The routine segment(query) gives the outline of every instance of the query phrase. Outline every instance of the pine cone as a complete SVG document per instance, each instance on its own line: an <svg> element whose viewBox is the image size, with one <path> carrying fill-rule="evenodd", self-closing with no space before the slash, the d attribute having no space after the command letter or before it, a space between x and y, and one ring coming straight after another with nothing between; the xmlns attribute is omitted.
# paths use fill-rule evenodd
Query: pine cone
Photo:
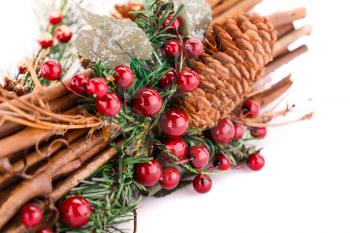
<svg viewBox="0 0 350 233"><path fill-rule="evenodd" d="M202 129L215 126L220 119L229 116L241 102L250 92L253 85L262 75L266 64L272 60L272 49L277 37L277 34L272 24L267 18L254 14L248 16L241 14L230 19L222 25L216 24L212 26L212 31L207 33L205 45L206 52L200 58L189 61L189 66L198 72L201 76L201 82L199 88L185 96L180 100L180 104L187 113L190 118L191 127Z"/></svg>

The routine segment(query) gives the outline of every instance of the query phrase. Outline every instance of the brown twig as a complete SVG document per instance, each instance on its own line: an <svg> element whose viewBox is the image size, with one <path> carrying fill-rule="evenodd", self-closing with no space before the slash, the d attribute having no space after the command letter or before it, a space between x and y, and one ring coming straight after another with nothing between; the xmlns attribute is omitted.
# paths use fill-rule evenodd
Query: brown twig
<svg viewBox="0 0 350 233"><path fill-rule="evenodd" d="M0 229L4 226L7 221L12 218L17 211L28 201L36 197L42 197L49 196L52 191L52 178L57 174L59 170L67 164L74 160L80 155L84 153L100 143L104 141L103 136L101 132L97 132L92 136L89 139L83 138L74 143L67 149L60 152L43 168L38 170L36 174L30 179L24 181L19 184L11 193L0 205Z"/></svg>
<svg viewBox="0 0 350 233"><path fill-rule="evenodd" d="M206 0L206 1L212 8L219 4L220 3L224 1L222 0Z"/></svg>
<svg viewBox="0 0 350 233"><path fill-rule="evenodd" d="M110 141L105 141L97 145L90 150L85 153L84 153L75 160L74 160L60 169L55 175L53 179L56 180L56 179L64 177L68 175L74 171L79 168L85 163L102 150L108 145L109 145Z"/></svg>
<svg viewBox="0 0 350 233"><path fill-rule="evenodd" d="M51 196L55 202L56 201L57 201L67 193L73 188L79 184L81 180L85 179L88 177L103 165L111 159L117 154L117 152L114 148L110 147L109 147L97 155L94 159L87 163L78 170L73 174L58 184L54 189Z"/></svg>
<svg viewBox="0 0 350 233"><path fill-rule="evenodd" d="M38 151L33 152L30 154L12 164L11 168L8 172L3 175L0 175L0 188L2 188L10 183L16 175L21 175L24 169L29 168L41 161L48 158L55 153L61 149L65 144L59 141L55 140L51 144L45 145L43 148L39 149L43 152L39 153ZM81 130L75 130L68 132L66 136L63 138L69 143L70 143L74 141L80 137L85 133L88 131L83 129Z"/></svg>
<svg viewBox="0 0 350 233"><path fill-rule="evenodd" d="M243 0L226 0L224 1L220 4L214 7L212 13L212 14L214 17L218 16L225 11L241 1Z"/></svg>
<svg viewBox="0 0 350 233"><path fill-rule="evenodd" d="M276 58L266 66L264 74L264 76L266 76L275 71L275 70L288 63L297 57L307 52L308 50L307 46L305 45L303 45L294 50L282 55L281 56Z"/></svg>
<svg viewBox="0 0 350 233"><path fill-rule="evenodd" d="M291 79L291 74L289 75L278 82L271 87L264 91L259 93L259 94L252 96L252 99L256 100L261 106L265 106L269 104L280 97L281 96L288 91L293 84L293 82Z"/></svg>
<svg viewBox="0 0 350 233"><path fill-rule="evenodd" d="M287 24L276 27L277 33L277 37L280 38L293 31L294 30L295 30L294 24L292 23L288 24Z"/></svg>
<svg viewBox="0 0 350 233"><path fill-rule="evenodd" d="M267 17L269 18L269 19L275 27L291 23L299 19L301 19L305 17L306 15L306 8L298 8L292 10L281 12L277 12Z"/></svg>
<svg viewBox="0 0 350 233"><path fill-rule="evenodd" d="M293 31L289 33L277 41L274 46L273 51L273 57L277 57L278 55L282 54L288 46L303 36L308 35L310 34L312 30L311 26L307 25L299 29Z"/></svg>
<svg viewBox="0 0 350 233"><path fill-rule="evenodd" d="M219 24L223 23L228 17L231 17L238 14L238 13L245 12L252 8L261 2L263 1L261 0L244 0L233 6L218 16L213 18L212 24L218 23Z"/></svg>

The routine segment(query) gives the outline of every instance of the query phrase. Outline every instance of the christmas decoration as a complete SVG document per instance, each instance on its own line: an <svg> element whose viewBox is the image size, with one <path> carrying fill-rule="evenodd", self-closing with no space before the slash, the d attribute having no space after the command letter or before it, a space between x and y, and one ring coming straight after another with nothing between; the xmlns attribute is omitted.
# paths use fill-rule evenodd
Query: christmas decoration
<svg viewBox="0 0 350 233"><path fill-rule="evenodd" d="M162 107L163 102L162 98L159 93L155 90L150 88L143 88L138 91L134 96L132 105L134 111L143 116L152 117L158 114L160 111Z"/></svg>
<svg viewBox="0 0 350 233"><path fill-rule="evenodd" d="M203 168L208 165L209 160L210 156L208 151L206 147L203 145L197 145L189 149L188 156L191 161L193 167L198 168Z"/></svg>
<svg viewBox="0 0 350 233"><path fill-rule="evenodd" d="M293 22L306 16L304 8L276 13L266 17L245 13L261 1L254 0L237 0L233 1L201 0L151 0L144 3L130 2L124 5L116 5L112 17L98 15L68 1L61 1L59 6L49 6L39 41L40 49L34 57L24 59L15 77L6 77L1 91L0 116L0 187L4 192L0 206L0 232L108 232L121 231L119 224L128 221L136 221L140 200L147 196L161 197L192 183L194 190L199 193L208 193L212 186L211 176L241 168L245 164L253 171L261 170L266 162L255 142L264 137L274 118L288 114L296 107L291 105L279 111L266 107L289 90L293 83L290 75L273 84L267 82L267 75L308 50L305 45L289 52L288 46L302 36L310 34L311 29L308 25L295 30ZM313 116L310 112L295 121L306 120Z"/></svg>
<svg viewBox="0 0 350 233"><path fill-rule="evenodd" d="M141 184L145 186L152 186L156 184L160 179L162 174L161 167L161 166L157 160L153 160L146 163L140 164L136 164L135 169L135 177L137 181Z"/></svg>
<svg viewBox="0 0 350 233"><path fill-rule="evenodd" d="M189 121L187 115L180 110L178 109L170 109L163 114L160 121L162 132L169 136L173 137L177 137L185 135L189 127Z"/></svg>
<svg viewBox="0 0 350 233"><path fill-rule="evenodd" d="M40 223L43 217L42 211L41 210L37 205L33 204L29 204L25 206L24 206L21 211L20 214L21 222L27 227L34 227Z"/></svg>
<svg viewBox="0 0 350 233"><path fill-rule="evenodd" d="M176 79L176 81L180 89L185 92L190 92L196 89L200 83L199 76L196 72L190 69L186 68L179 73L179 74Z"/></svg>
<svg viewBox="0 0 350 233"><path fill-rule="evenodd" d="M104 97L107 93L108 89L108 86L104 79L100 78L91 78L86 85L86 91L87 95L92 96L95 98L100 98Z"/></svg>
<svg viewBox="0 0 350 233"><path fill-rule="evenodd" d="M41 47L46 48L51 47L53 44L53 38L51 34L46 32L44 32L44 34L43 32L38 40L38 42Z"/></svg>
<svg viewBox="0 0 350 233"><path fill-rule="evenodd" d="M162 170L162 176L160 180L160 184L164 189L169 190L173 189L179 184L180 180L180 174L179 170L173 167L168 167Z"/></svg>
<svg viewBox="0 0 350 233"><path fill-rule="evenodd" d="M249 155L247 162L248 167L252 170L254 171L258 171L262 169L265 163L264 157L260 154L259 153L256 153Z"/></svg>
<svg viewBox="0 0 350 233"><path fill-rule="evenodd" d="M164 143L165 148L168 150L175 156L180 160L184 160L186 158L187 152L187 147L186 143L183 139L179 137L180 138L174 138L166 140ZM162 154L167 158L167 154L165 153Z"/></svg>
<svg viewBox="0 0 350 233"><path fill-rule="evenodd" d="M69 27L68 27L64 25L63 25L56 29L56 30L54 34L54 36L59 42L63 43L67 43L71 40L72 36L72 32L70 31Z"/></svg>
<svg viewBox="0 0 350 233"><path fill-rule="evenodd" d="M78 196L73 196L66 199L60 204L59 209L61 219L68 225L72 227L81 227L88 223L89 222L89 218L93 210L91 205L84 197Z"/></svg>
<svg viewBox="0 0 350 233"><path fill-rule="evenodd" d="M60 64L57 61L53 60L48 60L43 63L41 67L40 72L44 79L52 81L54 81L60 78L62 74L62 68Z"/></svg>
<svg viewBox="0 0 350 233"><path fill-rule="evenodd" d="M221 154L219 154L215 156L214 165L216 167L220 170L227 170L231 168L232 166L231 162L230 162L225 154L219 153Z"/></svg>
<svg viewBox="0 0 350 233"><path fill-rule="evenodd" d="M194 178L193 185L194 189L199 193L203 194L209 192L211 189L212 185L212 181L210 177L206 175L202 174L199 175L198 175Z"/></svg>
<svg viewBox="0 0 350 233"><path fill-rule="evenodd" d="M115 82L119 89L124 90L126 90L130 88L134 81L134 74L131 68L123 65L118 65L120 66L116 66L113 73L113 76L115 80Z"/></svg>

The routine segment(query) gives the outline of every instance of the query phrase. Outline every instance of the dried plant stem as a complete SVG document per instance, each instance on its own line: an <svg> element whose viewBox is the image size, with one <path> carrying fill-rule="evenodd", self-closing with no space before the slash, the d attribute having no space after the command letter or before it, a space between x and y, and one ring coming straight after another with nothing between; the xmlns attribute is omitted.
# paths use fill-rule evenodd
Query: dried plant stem
<svg viewBox="0 0 350 233"><path fill-rule="evenodd" d="M65 111L71 108L76 105L78 98L77 96L73 94L69 94L58 98L49 102L48 107L54 112L58 112ZM18 131L26 127L23 125L17 124L13 122L7 122L0 127L0 138L2 138Z"/></svg>
<svg viewBox="0 0 350 233"><path fill-rule="evenodd" d="M273 49L273 57L277 57L277 56L282 54L285 49L286 48L291 44L303 36L308 35L310 34L312 29L311 26L307 25L299 29L293 31L289 33L277 41Z"/></svg>
<svg viewBox="0 0 350 233"><path fill-rule="evenodd" d="M282 55L281 56L276 58L271 62L267 65L265 71L264 76L266 76L275 71L275 70L288 63L297 57L307 52L308 50L307 46L305 45L303 45L295 49L294 50Z"/></svg>
<svg viewBox="0 0 350 233"><path fill-rule="evenodd" d="M56 140L40 149L40 151L36 151L13 163L10 169L6 174L0 175L0 189L12 182L15 175L16 176L21 175L21 173L25 171L24 169L30 168L34 165L43 160L48 158L65 146L65 144L62 139L66 140L67 143L71 143L80 137L89 130L81 129L83 130L75 130L68 132L64 138L61 138L61 140Z"/></svg>
<svg viewBox="0 0 350 233"><path fill-rule="evenodd" d="M219 24L223 23L227 18L236 15L241 12L245 12L252 8L261 2L263 1L261 0L244 0L233 6L218 16L213 18L212 24L218 23Z"/></svg>
<svg viewBox="0 0 350 233"><path fill-rule="evenodd" d="M212 13L214 17L218 16L225 11L241 1L243 0L226 0L224 1L220 4L216 6L213 9Z"/></svg>
<svg viewBox="0 0 350 233"><path fill-rule="evenodd" d="M296 8L298 9L288 10L290 11L277 12L269 16L268 15L269 20L273 23L274 26L279 26L291 23L299 19L301 19L305 17L306 15L306 8Z"/></svg>
<svg viewBox="0 0 350 233"><path fill-rule="evenodd" d="M4 226L6 222L14 216L14 215L21 207L24 204L28 201L36 197L42 197L49 196L52 191L52 178L57 174L59 170L67 164L74 160L78 158L78 156L88 151L97 145L104 141L103 136L101 132L96 132L98 133L93 134L89 139L83 138L72 144L69 148L58 153L45 167L41 169L30 179L28 179L20 183L0 205L0 216L2 216L0 219L0 229Z"/></svg>

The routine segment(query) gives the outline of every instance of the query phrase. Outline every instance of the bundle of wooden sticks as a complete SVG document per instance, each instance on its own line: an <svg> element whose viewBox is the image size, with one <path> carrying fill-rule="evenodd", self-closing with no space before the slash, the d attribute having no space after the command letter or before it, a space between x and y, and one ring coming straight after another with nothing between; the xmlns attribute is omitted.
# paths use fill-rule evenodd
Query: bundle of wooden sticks
<svg viewBox="0 0 350 233"><path fill-rule="evenodd" d="M9 97L2 91L0 97L0 112L12 111L24 115L24 119L31 118L40 121L40 126L36 125L28 126L28 122L20 121L15 122L1 117L0 140L0 232L24 232L25 228L16 215L20 208L29 201L35 201L41 208L46 217L45 222L55 222L54 208L51 206L81 182L80 181L88 177L117 154L116 150L108 146L110 142L116 140L118 135L117 130L105 141L106 132L111 129L100 130L90 134L86 122L85 112L77 108L77 96L69 93L64 86L69 82L68 78L65 82L52 85L37 92L19 97L14 96ZM306 11L303 7L295 10L274 13L268 17L278 32L278 40L273 50L273 61L266 66L265 77L274 71L307 51L307 46L303 45L293 50L287 48L300 37L311 34L311 26L304 26L296 30L293 22L306 17ZM247 12L263 0L206 0L213 8L213 23L224 23L225 19L241 12ZM290 75L267 89L259 90L251 96L265 106L280 97L292 86ZM81 129L76 128L64 132L60 130L60 125L68 124L81 125ZM102 123L91 116L91 127ZM25 113L34 109L36 114L31 117ZM39 225L36 229L40 229L43 225ZM79 116L84 116L84 122ZM5 98L12 98L9 102ZM56 124L52 125L53 120Z"/></svg>

